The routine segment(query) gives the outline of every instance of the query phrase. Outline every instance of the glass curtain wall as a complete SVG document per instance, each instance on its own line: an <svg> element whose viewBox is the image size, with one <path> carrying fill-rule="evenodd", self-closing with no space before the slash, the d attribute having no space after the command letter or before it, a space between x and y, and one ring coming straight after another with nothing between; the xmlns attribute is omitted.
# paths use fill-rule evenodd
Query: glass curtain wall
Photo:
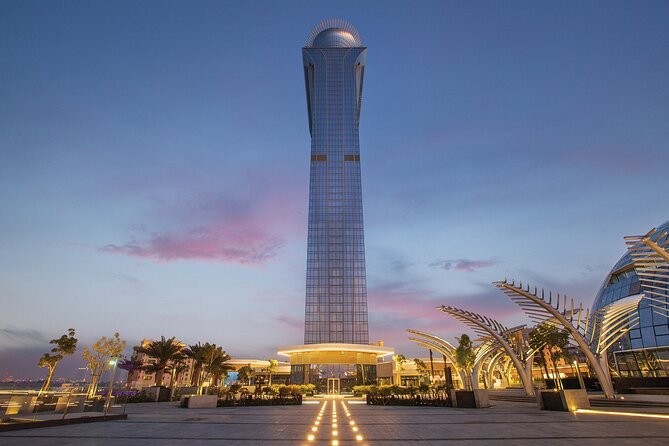
<svg viewBox="0 0 669 446"><path fill-rule="evenodd" d="M368 324L359 138L359 124L366 51L359 43L352 35L341 29L328 29L318 35L311 46L302 49L303 54L311 144L311 151L305 323L305 344L322 343L352 343L365 344L369 343Z"/></svg>

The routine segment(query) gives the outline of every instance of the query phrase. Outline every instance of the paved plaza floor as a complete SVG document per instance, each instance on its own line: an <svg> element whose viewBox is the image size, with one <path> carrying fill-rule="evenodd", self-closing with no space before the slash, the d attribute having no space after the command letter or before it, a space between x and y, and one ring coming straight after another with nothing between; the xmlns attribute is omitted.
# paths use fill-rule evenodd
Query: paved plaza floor
<svg viewBox="0 0 669 446"><path fill-rule="evenodd" d="M215 444L248 446L268 444L287 445L464 445L530 445L534 446L555 445L644 445L669 445L669 419L643 418L609 414L575 414L560 412L539 411L532 403L494 402L494 407L483 409L381 406L368 406L359 401L336 399L306 401L302 406L287 406L199 409L181 409L170 403L129 404L126 409L128 420L73 425L0 433L0 445L93 445L98 446L125 445L210 446Z"/></svg>

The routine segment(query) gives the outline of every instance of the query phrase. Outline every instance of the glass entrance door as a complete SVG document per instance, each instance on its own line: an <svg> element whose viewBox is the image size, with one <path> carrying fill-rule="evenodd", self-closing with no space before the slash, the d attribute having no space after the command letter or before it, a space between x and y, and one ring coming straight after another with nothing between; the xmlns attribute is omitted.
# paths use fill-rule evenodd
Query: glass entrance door
<svg viewBox="0 0 669 446"><path fill-rule="evenodd" d="M339 394L340 392L340 379L338 378L328 378L327 383L327 393L330 394Z"/></svg>

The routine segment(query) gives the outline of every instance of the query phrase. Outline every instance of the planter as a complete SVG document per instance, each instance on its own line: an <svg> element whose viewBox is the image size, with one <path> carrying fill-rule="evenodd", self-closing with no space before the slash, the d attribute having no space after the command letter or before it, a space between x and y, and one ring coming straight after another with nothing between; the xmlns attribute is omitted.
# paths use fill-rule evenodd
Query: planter
<svg viewBox="0 0 669 446"><path fill-rule="evenodd" d="M488 395L488 391L483 389L478 389L473 391L459 390L451 390L451 399L453 407L466 408L485 408L490 406Z"/></svg>
<svg viewBox="0 0 669 446"><path fill-rule="evenodd" d="M537 402L541 410L566 411L574 411L580 408L589 408L590 406L587 391L583 389L567 389L563 390L542 390L537 392Z"/></svg>
<svg viewBox="0 0 669 446"><path fill-rule="evenodd" d="M170 399L170 388L163 386L152 386L145 389L145 392L148 398L155 402L168 402Z"/></svg>
<svg viewBox="0 0 669 446"><path fill-rule="evenodd" d="M217 395L190 395L182 397L181 406L189 409L198 408L213 408L217 407Z"/></svg>

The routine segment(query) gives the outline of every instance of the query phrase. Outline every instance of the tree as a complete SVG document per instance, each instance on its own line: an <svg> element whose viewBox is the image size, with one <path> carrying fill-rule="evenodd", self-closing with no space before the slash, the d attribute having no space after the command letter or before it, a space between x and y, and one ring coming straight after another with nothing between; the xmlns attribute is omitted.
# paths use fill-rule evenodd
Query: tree
<svg viewBox="0 0 669 446"><path fill-rule="evenodd" d="M185 361L187 357L183 356L182 358L178 359L170 364L165 370L171 372L170 389L170 399L174 398L175 389L179 379L180 375L189 369L189 368Z"/></svg>
<svg viewBox="0 0 669 446"><path fill-rule="evenodd" d="M207 377L211 377L211 384L218 385L218 381L221 376L227 376L228 371L233 370L230 365L226 364L231 358L221 347L217 347L216 344L205 343L201 357L203 369Z"/></svg>
<svg viewBox="0 0 669 446"><path fill-rule="evenodd" d="M155 363L144 366L144 370L155 373L155 386L162 386L163 377L165 370L170 363L182 360L185 356L179 343L175 341L174 337L167 339L161 335L161 340L152 342L145 347L140 348L140 352L145 354L149 357L156 360Z"/></svg>
<svg viewBox="0 0 669 446"><path fill-rule="evenodd" d="M91 381L88 390L88 396L91 397L97 393L97 389L102 373L110 368L109 361L110 358L118 358L125 348L127 341L121 340L118 332L111 338L107 338L103 336L95 343L91 347L91 351L85 346L83 350L82 355L91 374Z"/></svg>
<svg viewBox="0 0 669 446"><path fill-rule="evenodd" d="M75 329L69 328L67 333L56 339L50 341L55 347L51 349L51 353L45 353L40 359L37 366L49 369L48 370L48 375L41 388L39 394L41 394L49 389L56 365L67 355L72 355L76 351L77 339L75 336Z"/></svg>
<svg viewBox="0 0 669 446"><path fill-rule="evenodd" d="M128 373L128 385L132 379L134 375L137 371L142 369L142 362L134 356L130 358L124 358L119 361L118 366L119 369L126 370Z"/></svg>
<svg viewBox="0 0 669 446"><path fill-rule="evenodd" d="M241 367L238 371L238 380L244 382L246 382L246 385L250 385L250 382L253 376L253 369L249 363L248 365Z"/></svg>
<svg viewBox="0 0 669 446"><path fill-rule="evenodd" d="M464 372L467 382L464 383L466 390L472 390L472 370L474 366L476 356L473 349L473 345L468 335L462 334L460 338L455 337L458 342L458 346L455 351L455 361L458 368Z"/></svg>
<svg viewBox="0 0 669 446"><path fill-rule="evenodd" d="M202 364L200 360L202 355L201 351L203 347L199 341L198 343L193 345L189 345L187 349L184 350L184 354L188 357L192 358L194 362L193 367L191 378L191 386L195 386L200 387L200 381L202 377Z"/></svg>
<svg viewBox="0 0 669 446"><path fill-rule="evenodd" d="M535 327L529 334L529 345L533 350L541 352L541 359L544 365L547 379L550 375L548 372L548 363L550 359L553 369L555 386L559 389L563 388L562 383L557 364L560 359L570 359L566 349L569 344L569 335L568 331L547 323L542 323Z"/></svg>
<svg viewBox="0 0 669 446"><path fill-rule="evenodd" d="M429 370L425 362L418 358L414 358L413 361L416 367L417 371L419 375L419 384L425 380L425 378L429 378Z"/></svg>
<svg viewBox="0 0 669 446"><path fill-rule="evenodd" d="M269 375L269 384L267 385L271 386L272 384L272 375L277 371L278 367L278 360L274 359L268 359L269 365L267 368L267 371Z"/></svg>
<svg viewBox="0 0 669 446"><path fill-rule="evenodd" d="M395 363L395 367L397 379L397 385L401 385L401 376L400 372L405 369L404 368L403 366L406 362L406 357L401 354L397 354L392 356L392 358Z"/></svg>
<svg viewBox="0 0 669 446"><path fill-rule="evenodd" d="M221 376L227 376L228 371L233 368L225 363L231 359L222 348L207 342L204 344L199 343L191 346L185 351L187 356L193 358L194 362L193 382L198 386L198 394L201 394L204 381L210 376L212 383L216 386Z"/></svg>

